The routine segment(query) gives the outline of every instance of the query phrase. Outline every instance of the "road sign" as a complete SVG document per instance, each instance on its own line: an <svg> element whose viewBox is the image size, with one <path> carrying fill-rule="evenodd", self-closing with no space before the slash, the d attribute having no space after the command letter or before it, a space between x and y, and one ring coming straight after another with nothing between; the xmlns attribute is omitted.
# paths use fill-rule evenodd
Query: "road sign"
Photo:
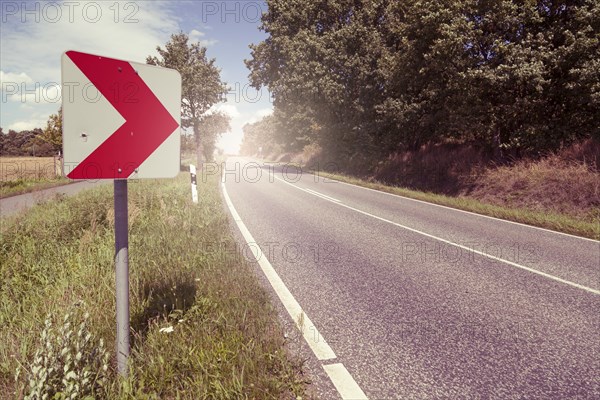
<svg viewBox="0 0 600 400"><path fill-rule="evenodd" d="M117 369L121 375L128 376L128 359L130 351L128 233L127 178L163 178L176 176L180 168L180 138L181 78L179 73L174 70L73 51L67 51L62 55L63 151L65 175L72 179L114 179L116 321Z"/></svg>
<svg viewBox="0 0 600 400"><path fill-rule="evenodd" d="M62 56L63 140L65 175L72 179L103 179L164 178L177 176L180 168L180 136L181 78L179 73L175 70L68 50Z"/></svg>

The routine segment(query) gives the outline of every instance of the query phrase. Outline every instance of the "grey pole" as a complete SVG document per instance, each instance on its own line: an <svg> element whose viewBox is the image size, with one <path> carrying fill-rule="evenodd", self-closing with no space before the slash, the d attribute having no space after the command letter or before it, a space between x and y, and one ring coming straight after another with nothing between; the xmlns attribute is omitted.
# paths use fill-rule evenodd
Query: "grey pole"
<svg viewBox="0 0 600 400"><path fill-rule="evenodd" d="M115 221L115 271L116 293L116 311L117 333L116 337L117 359L117 365L119 374L126 377L128 373L127 366L130 351L129 322L129 277L128 254L128 211L127 180L114 180L114 199Z"/></svg>

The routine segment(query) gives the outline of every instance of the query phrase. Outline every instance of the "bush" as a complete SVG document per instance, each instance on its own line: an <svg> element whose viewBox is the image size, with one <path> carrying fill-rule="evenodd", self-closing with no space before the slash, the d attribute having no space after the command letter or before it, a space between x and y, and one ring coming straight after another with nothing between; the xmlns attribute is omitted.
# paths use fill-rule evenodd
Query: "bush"
<svg viewBox="0 0 600 400"><path fill-rule="evenodd" d="M50 316L47 317L41 335L41 339L28 373L29 386L26 390L24 400L97 398L104 394L108 381L108 367L110 355L104 346L103 339L96 340L95 336L89 331L88 324L89 313L82 314L81 310L75 309L64 316L63 323L59 329L55 327ZM20 372L20 367L17 371L17 379Z"/></svg>

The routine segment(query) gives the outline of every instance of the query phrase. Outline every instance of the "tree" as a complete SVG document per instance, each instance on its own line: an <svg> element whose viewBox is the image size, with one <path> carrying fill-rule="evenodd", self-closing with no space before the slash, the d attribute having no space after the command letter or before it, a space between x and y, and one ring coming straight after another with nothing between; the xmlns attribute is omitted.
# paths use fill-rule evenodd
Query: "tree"
<svg viewBox="0 0 600 400"><path fill-rule="evenodd" d="M183 33L171 35L171 40L166 44L164 50L160 46L156 47L160 57L148 56L146 62L149 64L176 69L182 76L182 128L192 128L197 147L196 151L198 168L202 168L203 157L205 153L204 148L206 144L214 146L214 142L201 137L202 132L201 128L202 120L210 107L222 101L227 91L227 87L220 77L220 71L215 65L215 59L206 59L206 48L197 43L188 44L188 36Z"/></svg>
<svg viewBox="0 0 600 400"><path fill-rule="evenodd" d="M283 131L279 127L279 122L275 115L269 115L256 122L250 124L246 124L242 127L244 134L240 149L240 154L251 156L257 155L263 157L280 152L284 150L283 146L287 141L288 137L278 135Z"/></svg>
<svg viewBox="0 0 600 400"><path fill-rule="evenodd" d="M323 148L324 153L342 166L371 166L392 152L418 149L427 144L474 142L501 159L528 155L535 156L589 136L600 137L600 3L596 0L317 0L308 2L299 0L267 0L268 12L263 15L261 28L269 37L252 47L252 58L246 61L252 84L257 88L267 85L274 98L274 115L282 130L276 136L285 151L299 151L305 144L315 142ZM251 139L244 148L251 150L253 146Z"/></svg>
<svg viewBox="0 0 600 400"><path fill-rule="evenodd" d="M203 116L200 125L200 129L203 133L201 140L203 141L202 145L205 159L208 161L213 161L216 142L220 135L230 130L230 122L231 118L223 112L214 112Z"/></svg>
<svg viewBox="0 0 600 400"><path fill-rule="evenodd" d="M381 131L375 106L380 103L384 88L381 74L377 66L382 47L381 34L376 28L383 16L387 1L354 1L340 0L291 3L283 0L271 0L269 4L269 12L264 15L262 29L271 35L268 39L256 45L251 46L253 58L246 63L251 72L250 79L255 87L268 86L274 98L275 114L280 116L284 135L288 136L288 142L284 147L290 151L300 150L309 143L318 143L335 162L356 164L357 159L378 152L382 143L379 138Z"/></svg>
<svg viewBox="0 0 600 400"><path fill-rule="evenodd" d="M36 136L34 143L37 145L41 145L45 144L51 147L53 154L57 154L62 148L62 105L59 109L57 114L52 114L49 118L46 126L42 133Z"/></svg>

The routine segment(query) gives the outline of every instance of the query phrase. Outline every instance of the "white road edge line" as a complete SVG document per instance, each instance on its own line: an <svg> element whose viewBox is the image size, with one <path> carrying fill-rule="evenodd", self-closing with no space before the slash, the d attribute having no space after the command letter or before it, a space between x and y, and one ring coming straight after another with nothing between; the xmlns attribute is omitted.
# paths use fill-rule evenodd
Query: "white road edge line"
<svg viewBox="0 0 600 400"><path fill-rule="evenodd" d="M332 197L328 196L316 191L306 188L301 188L299 189L305 190L320 197L322 197L328 200L335 201L333 202L341 203L341 201Z"/></svg>
<svg viewBox="0 0 600 400"><path fill-rule="evenodd" d="M429 205L469 214L485 218L491 219L521 226L540 230L552 233L566 236L578 239L600 243L600 241L593 239L548 229L535 226L486 215L451 207L412 198L371 188L349 183L337 180L333 178L325 177L318 174L311 173L319 178L331 180L333 182L351 186L383 194Z"/></svg>
<svg viewBox="0 0 600 400"><path fill-rule="evenodd" d="M336 358L336 355L308 317L274 269L269 261L258 245L240 217L232 203L224 184L221 184L225 201L233 218L252 252L253 255L276 293L286 309L302 333L304 338L316 356L320 360L327 360Z"/></svg>
<svg viewBox="0 0 600 400"><path fill-rule="evenodd" d="M252 249L252 253L284 306L302 333L305 340L319 361L329 360L338 358L308 317L276 272L248 230L232 203L225 186L225 181L221 185L225 201L232 216L248 245ZM368 399L358 384L351 375L341 363L322 365L343 400L361 400Z"/></svg>
<svg viewBox="0 0 600 400"><path fill-rule="evenodd" d="M339 363L323 365L325 371L344 400L360 400L367 399L367 397L344 366L343 364Z"/></svg>
<svg viewBox="0 0 600 400"><path fill-rule="evenodd" d="M563 279L544 272L509 261L456 243L450 241L421 231L369 213L342 203L337 203L333 202L333 203L373 218L383 221L410 231L442 242L477 254L487 258L492 259L535 274L581 289L594 294L600 294L600 290L598 290ZM305 191L297 186L278 177L274 178L300 190Z"/></svg>

